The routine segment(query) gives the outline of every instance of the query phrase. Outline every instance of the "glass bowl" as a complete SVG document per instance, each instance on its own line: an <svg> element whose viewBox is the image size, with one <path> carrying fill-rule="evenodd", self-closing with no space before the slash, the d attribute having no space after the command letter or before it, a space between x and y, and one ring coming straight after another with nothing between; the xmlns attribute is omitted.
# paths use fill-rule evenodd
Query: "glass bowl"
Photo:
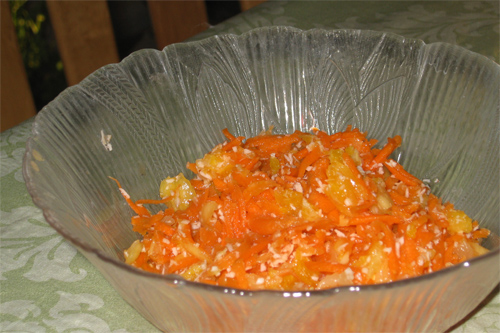
<svg viewBox="0 0 500 333"><path fill-rule="evenodd" d="M86 256L129 304L162 331L444 331L469 314L499 282L500 166L499 64L459 47L441 43L425 44L421 41L381 32L345 30L301 30L285 27L255 29L243 35L220 35L200 41L171 45L162 50L140 50L119 63L103 67L75 86L68 88L42 110L36 118L28 144L23 169L29 192L49 223ZM294 292L237 290L188 282L175 275L161 276L138 270L124 263L123 251L139 236L132 231L130 220L132 213L109 176L117 178L134 199L157 198L159 183L163 178L187 171L185 163L199 158L224 139L221 130L227 127L232 133L250 137L273 125L276 133L288 133L297 129L307 131L314 126L331 133L343 130L349 124L368 132L368 136L384 142L389 136L402 135L403 145L394 157L417 177L440 181L432 184L432 190L493 232L483 245L492 252L456 266L424 276L385 284L336 288L320 291Z"/></svg>

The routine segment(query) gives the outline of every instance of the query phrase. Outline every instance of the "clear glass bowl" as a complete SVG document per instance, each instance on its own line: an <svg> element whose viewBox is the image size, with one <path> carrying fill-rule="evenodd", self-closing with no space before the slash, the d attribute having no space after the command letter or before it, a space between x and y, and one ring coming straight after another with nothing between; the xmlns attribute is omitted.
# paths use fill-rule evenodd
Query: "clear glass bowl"
<svg viewBox="0 0 500 333"><path fill-rule="evenodd" d="M500 175L498 171L500 134L499 99L500 71L498 64L459 47L440 43L426 45L421 41L373 31L321 30L302 31L294 28L273 27L254 30L241 36L223 35L200 41L167 46L163 51L143 50L133 54L120 63L107 66L95 72L78 85L69 88L41 111L34 124L32 137L28 143L23 169L29 191L49 223L85 255L133 307L162 331L442 331L456 323L473 310L499 282ZM134 199L157 198L158 184L164 177L187 171L185 163L199 158L213 146L223 141L222 129L226 127L234 134L252 136L274 124L276 133L287 133L297 129L306 131L314 125L328 132L343 130L349 123L381 141L398 133L403 139L403 147L395 153L397 160L418 177L440 181L432 185L434 193L453 203L494 233L484 243L492 252L462 264L426 276L385 284L307 292L245 291L204 285L183 280L177 276L160 276L138 270L125 264L122 251L138 238L130 226L131 211L108 175L118 179Z"/></svg>

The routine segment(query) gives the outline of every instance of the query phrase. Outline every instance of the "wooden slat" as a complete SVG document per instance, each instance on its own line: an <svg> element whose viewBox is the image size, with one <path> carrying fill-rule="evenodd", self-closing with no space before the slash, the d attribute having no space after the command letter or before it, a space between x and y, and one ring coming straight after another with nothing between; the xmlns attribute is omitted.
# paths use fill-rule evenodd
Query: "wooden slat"
<svg viewBox="0 0 500 333"><path fill-rule="evenodd" d="M64 66L64 70L68 85L73 85L78 83L92 72L106 64L119 62L119 57L113 32L111 20L106 0L80 1L67 1L49 0L47 4L59 51Z"/></svg>
<svg viewBox="0 0 500 333"><path fill-rule="evenodd" d="M183 41L205 30L209 27L205 4L203 0L192 0L170 1L148 0L149 9L155 35L156 42L159 49L163 49L167 45Z"/></svg>
<svg viewBox="0 0 500 333"><path fill-rule="evenodd" d="M0 123L0 130L3 131L14 126L36 114L36 110L31 92L24 65L21 56L13 22L10 14L9 3L6 1L1 1L1 44L0 95L0 112L1 116Z"/></svg>
<svg viewBox="0 0 500 333"><path fill-rule="evenodd" d="M240 0L240 6L242 11L245 11L254 7L266 1L267 0Z"/></svg>

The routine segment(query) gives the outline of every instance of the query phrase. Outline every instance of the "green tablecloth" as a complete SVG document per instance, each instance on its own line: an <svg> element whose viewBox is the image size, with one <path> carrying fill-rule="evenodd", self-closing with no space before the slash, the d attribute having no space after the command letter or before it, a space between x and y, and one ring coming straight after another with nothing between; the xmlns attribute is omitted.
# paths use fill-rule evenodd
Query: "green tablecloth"
<svg viewBox="0 0 500 333"><path fill-rule="evenodd" d="M39 332L87 331L98 332L156 332L156 329L125 303L93 266L46 223L40 210L34 206L24 184L21 168L25 145L34 120L30 120L0 135L0 306L0 331ZM333 28L366 29L392 32L408 37L420 38L428 43L442 41L462 46L499 62L499 34L500 18L498 1L485 2L431 1L422 2L408 1L320 1L270 1L207 30L191 40L199 39L222 33L241 33L257 27L276 25L294 26L302 29L319 28ZM455 332L500 332L500 297L498 286L481 306L451 330Z"/></svg>

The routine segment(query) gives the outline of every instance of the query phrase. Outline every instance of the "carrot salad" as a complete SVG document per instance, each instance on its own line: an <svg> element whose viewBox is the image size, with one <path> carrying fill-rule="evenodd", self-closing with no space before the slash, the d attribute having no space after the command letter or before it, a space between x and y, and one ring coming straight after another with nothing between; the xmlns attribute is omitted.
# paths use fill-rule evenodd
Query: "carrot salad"
<svg viewBox="0 0 500 333"><path fill-rule="evenodd" d="M349 126L345 131L330 135L315 128L309 133L297 131L288 135L273 135L272 129L250 138L232 135L227 129L222 130L227 140L195 162L186 165L196 176L189 180L182 174L163 180L160 185L160 200L143 200L133 201L117 181L121 193L137 215L132 217L133 230L144 236L124 251L126 262L141 269L162 274L178 274L186 279L203 283L242 289L309 290L330 288L345 285L359 285L389 282L430 273L488 252L479 242L490 234L488 230L479 228L478 223L449 203L444 203L430 192L428 181L420 181L389 156L401 145L401 136L390 137L382 149L375 148L376 140L367 139L366 134ZM144 204L161 205L159 213L152 214Z"/></svg>

